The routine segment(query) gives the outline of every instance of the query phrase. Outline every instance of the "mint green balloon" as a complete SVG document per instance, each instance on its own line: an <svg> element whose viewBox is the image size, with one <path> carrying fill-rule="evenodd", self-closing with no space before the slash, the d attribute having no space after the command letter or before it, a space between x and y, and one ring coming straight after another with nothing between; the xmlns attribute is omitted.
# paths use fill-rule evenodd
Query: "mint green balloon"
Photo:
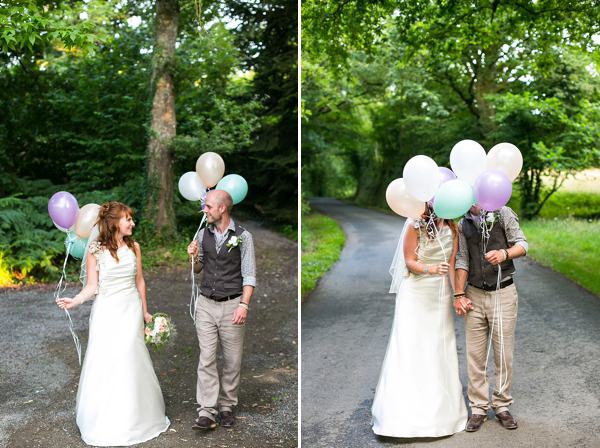
<svg viewBox="0 0 600 448"><path fill-rule="evenodd" d="M245 179L241 176L236 174L231 174L222 178L217 185L215 189L218 190L224 190L228 192L231 196L235 205L240 202L246 197L248 190L248 184Z"/></svg>
<svg viewBox="0 0 600 448"><path fill-rule="evenodd" d="M87 244L87 238L79 238L74 230L68 234L65 240L65 244L69 250L69 254L75 258L79 258L79 259L83 258L85 252L85 248Z"/></svg>
<svg viewBox="0 0 600 448"><path fill-rule="evenodd" d="M441 185L436 194L434 200L434 211L437 216L446 219L452 219L457 218L465 214L475 202L475 200L472 187L465 181L461 179L453 179Z"/></svg>

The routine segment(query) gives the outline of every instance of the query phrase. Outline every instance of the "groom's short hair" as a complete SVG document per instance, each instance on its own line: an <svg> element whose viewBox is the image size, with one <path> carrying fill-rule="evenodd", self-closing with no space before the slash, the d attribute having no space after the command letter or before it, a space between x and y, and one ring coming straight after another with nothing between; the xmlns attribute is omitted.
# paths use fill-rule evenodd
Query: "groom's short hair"
<svg viewBox="0 0 600 448"><path fill-rule="evenodd" d="M223 204L225 205L227 210L227 214L230 215L233 207L233 200L231 196L227 191L223 190L214 190L213 193L216 197L216 199L219 205Z"/></svg>

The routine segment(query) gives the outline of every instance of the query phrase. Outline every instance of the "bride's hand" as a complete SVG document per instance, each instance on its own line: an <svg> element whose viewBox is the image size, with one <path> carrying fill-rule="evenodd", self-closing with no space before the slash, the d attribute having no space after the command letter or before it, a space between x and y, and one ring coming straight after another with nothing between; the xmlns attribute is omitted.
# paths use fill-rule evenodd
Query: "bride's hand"
<svg viewBox="0 0 600 448"><path fill-rule="evenodd" d="M437 272L435 273L441 276L442 276L447 274L450 266L449 263L445 262L441 262L436 268Z"/></svg>
<svg viewBox="0 0 600 448"><path fill-rule="evenodd" d="M145 312L144 315L144 319L146 324L150 322L151 320L152 322L152 315L147 312Z"/></svg>
<svg viewBox="0 0 600 448"><path fill-rule="evenodd" d="M56 300L57 305L62 309L70 309L74 307L78 304L75 300L74 298L60 298Z"/></svg>

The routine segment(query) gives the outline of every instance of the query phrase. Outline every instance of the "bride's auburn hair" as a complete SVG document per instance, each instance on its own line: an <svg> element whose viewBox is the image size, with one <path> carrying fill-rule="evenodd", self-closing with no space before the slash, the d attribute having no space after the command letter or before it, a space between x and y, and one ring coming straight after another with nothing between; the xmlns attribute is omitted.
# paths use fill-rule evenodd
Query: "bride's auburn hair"
<svg viewBox="0 0 600 448"><path fill-rule="evenodd" d="M118 245L117 237L119 228L118 226L119 222L123 216L134 218L134 212L130 207L120 202L113 201L101 205L96 223L98 227L99 235L96 240L103 246L106 247L118 263L120 261L117 255ZM136 254L134 242L131 236L124 236L123 240L130 249Z"/></svg>
<svg viewBox="0 0 600 448"><path fill-rule="evenodd" d="M425 203L425 212L421 216L423 224L420 225L427 234L429 239L434 239L436 233L433 229L433 225L437 225L434 222L442 218L435 216L433 208L431 207L429 203ZM454 220L450 219L443 219L444 224L450 228L454 238L458 238L458 226ZM435 217L435 221L431 222L428 218L433 214Z"/></svg>

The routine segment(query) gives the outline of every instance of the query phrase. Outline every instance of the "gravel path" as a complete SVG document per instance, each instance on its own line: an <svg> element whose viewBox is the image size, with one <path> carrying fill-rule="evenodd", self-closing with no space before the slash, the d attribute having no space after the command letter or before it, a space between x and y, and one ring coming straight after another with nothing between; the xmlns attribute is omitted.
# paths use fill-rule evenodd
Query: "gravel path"
<svg viewBox="0 0 600 448"><path fill-rule="evenodd" d="M243 226L253 234L257 261L257 287L247 325L237 426L228 430L221 428L207 432L193 431L191 427L196 417L195 407L196 373L199 351L194 325L189 315L189 299L191 291L190 272L187 265L152 274L145 273L150 313L164 312L172 317L178 332L175 343L160 356L152 354L154 365L165 399L167 414L172 423L169 430L157 438L135 446L154 447L292 447L298 445L297 314L297 244L251 222L243 222ZM74 344L69 332L64 313L54 305L53 284L40 287L17 290L0 289L0 447L85 447L75 423L75 399L80 370ZM84 350L87 344L87 331L91 302L74 309L71 315ZM74 282L65 292L66 296L79 292Z"/></svg>

